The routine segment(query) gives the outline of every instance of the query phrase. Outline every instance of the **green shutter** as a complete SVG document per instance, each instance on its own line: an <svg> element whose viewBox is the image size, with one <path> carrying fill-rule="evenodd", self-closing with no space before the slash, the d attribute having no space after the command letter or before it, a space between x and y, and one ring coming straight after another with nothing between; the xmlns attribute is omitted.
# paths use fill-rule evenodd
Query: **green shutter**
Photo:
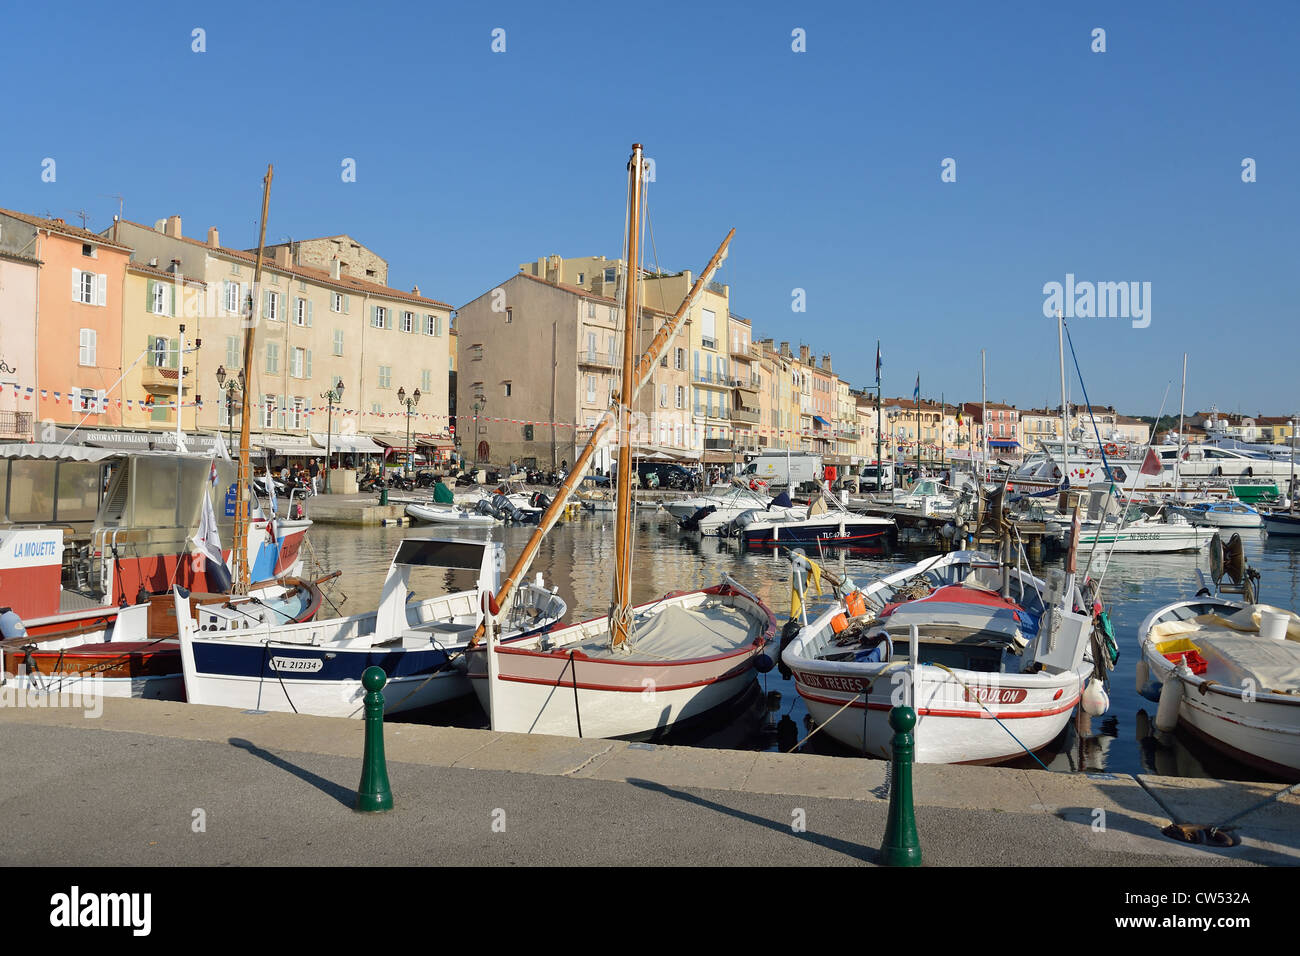
<svg viewBox="0 0 1300 956"><path fill-rule="evenodd" d="M307 305L307 326L311 327L313 324L313 305L312 301L308 300Z"/></svg>
<svg viewBox="0 0 1300 956"><path fill-rule="evenodd" d="M312 350L308 349L305 354L305 378L310 379L312 378Z"/></svg>
<svg viewBox="0 0 1300 956"><path fill-rule="evenodd" d="M179 343L177 339L172 339L168 341L168 360L167 367L174 369L179 368Z"/></svg>
<svg viewBox="0 0 1300 956"><path fill-rule="evenodd" d="M154 337L148 334L146 347L147 365L149 367L155 367L156 365L153 347L153 341Z"/></svg>
<svg viewBox="0 0 1300 956"><path fill-rule="evenodd" d="M343 295L342 299L343 307L343 311L345 314L350 313L350 299L348 295Z"/></svg>
<svg viewBox="0 0 1300 956"><path fill-rule="evenodd" d="M148 279L146 283L146 304L145 309L146 313L153 313L153 303L154 289L156 282L152 279Z"/></svg>

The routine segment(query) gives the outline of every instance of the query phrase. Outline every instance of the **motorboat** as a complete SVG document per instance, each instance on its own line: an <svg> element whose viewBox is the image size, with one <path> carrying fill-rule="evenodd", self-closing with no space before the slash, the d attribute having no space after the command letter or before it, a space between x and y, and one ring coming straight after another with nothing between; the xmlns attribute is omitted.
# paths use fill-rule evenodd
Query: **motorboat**
<svg viewBox="0 0 1300 956"><path fill-rule="evenodd" d="M1236 760L1291 780L1300 780L1300 618L1294 611L1257 602L1258 575L1246 566L1236 534L1225 550L1217 539L1212 547L1211 570L1217 595L1204 585L1195 597L1165 605L1148 615L1138 629L1142 657L1136 674L1139 694L1157 704L1156 725L1159 731L1183 730ZM1231 584L1223 583L1225 571Z"/></svg>
<svg viewBox="0 0 1300 956"><path fill-rule="evenodd" d="M736 487L728 494L718 497L678 523L682 531L696 531L703 535L722 535L728 533L728 526L742 514L750 513L773 520L803 519L808 515L808 507L794 505L789 496L784 492L771 499L742 487Z"/></svg>
<svg viewBox="0 0 1300 956"><path fill-rule="evenodd" d="M1170 507L1170 511L1182 516L1195 525L1224 528L1259 528L1263 523L1263 519L1259 511L1247 504L1236 500L1215 500L1189 503Z"/></svg>
<svg viewBox="0 0 1300 956"><path fill-rule="evenodd" d="M747 547L777 547L791 544L816 542L824 546L859 547L872 543L881 543L897 532L897 524L892 518L855 514L839 507L827 508L826 499L815 499L805 517L771 515L762 511L745 512L730 522L724 533L741 538Z"/></svg>
<svg viewBox="0 0 1300 956"><path fill-rule="evenodd" d="M470 528L494 527L499 520L489 514L481 514L447 505L423 504L412 503L406 506L405 514L414 520L424 523Z"/></svg>
<svg viewBox="0 0 1300 956"><path fill-rule="evenodd" d="M240 625L235 610L219 605L200 604L180 588L174 594L177 619L181 621L180 646L187 700L192 703L329 716L360 716L363 672L370 666L381 667L389 677L384 687L385 713L394 714L451 700L470 692L462 654L483 618L486 599L496 589L506 559L503 544L485 540L409 537L399 544L387 572L378 609L345 617L302 623L287 623L264 620ZM553 627L568 610L554 588L546 588L540 576L520 589L500 626L506 639L534 635ZM470 571L477 575L475 588L417 599L412 588L414 571Z"/></svg>

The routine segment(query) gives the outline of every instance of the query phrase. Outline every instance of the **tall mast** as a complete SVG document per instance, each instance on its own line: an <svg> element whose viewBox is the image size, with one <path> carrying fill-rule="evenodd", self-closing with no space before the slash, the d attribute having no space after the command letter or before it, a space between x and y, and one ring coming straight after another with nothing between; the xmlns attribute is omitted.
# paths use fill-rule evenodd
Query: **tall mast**
<svg viewBox="0 0 1300 956"><path fill-rule="evenodd" d="M988 435L987 412L986 379L986 351L981 348L981 429L982 441L981 456L983 480L988 481Z"/></svg>
<svg viewBox="0 0 1300 956"><path fill-rule="evenodd" d="M642 196L643 161L641 144L633 144L629 168L629 205L627 247L627 275L624 292L624 333L622 383L619 395L619 451L617 480L616 529L616 563L610 614L610 630L611 646L623 645L631 636L631 529L630 525L632 460L631 453L631 406L635 386L633 358L636 346L636 332L640 311L638 299L640 275L639 224Z"/></svg>
<svg viewBox="0 0 1300 956"><path fill-rule="evenodd" d="M1175 496L1180 492L1180 473L1183 438L1187 360L1187 355L1185 351L1183 363L1182 386L1180 402L1179 430L1178 449L1175 460ZM1153 433L1156 426L1153 424Z"/></svg>
<svg viewBox="0 0 1300 956"><path fill-rule="evenodd" d="M250 570L247 561L247 522L246 491L251 479L249 467L250 449L250 393L253 386L253 350L257 319L260 315L261 282L269 196L274 166L268 164L264 185L258 248L253 285L246 320L243 358L244 374L239 459L237 474L237 498L232 553L234 571L232 589L235 594L248 594Z"/></svg>
<svg viewBox="0 0 1300 956"><path fill-rule="evenodd" d="M1057 312L1058 324L1058 346L1060 365L1061 396L1062 438L1062 461L1061 465L1063 480L1068 481L1069 470L1068 431L1068 419L1069 413L1066 395L1066 383L1064 361L1063 328L1063 314L1058 308Z"/></svg>

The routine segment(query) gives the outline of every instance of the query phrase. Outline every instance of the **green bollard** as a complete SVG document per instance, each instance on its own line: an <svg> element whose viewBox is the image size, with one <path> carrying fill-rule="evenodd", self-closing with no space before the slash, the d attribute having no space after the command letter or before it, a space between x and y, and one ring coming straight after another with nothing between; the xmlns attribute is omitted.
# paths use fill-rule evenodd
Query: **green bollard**
<svg viewBox="0 0 1300 956"><path fill-rule="evenodd" d="M372 666L363 671L362 682L367 692L364 699L365 736L362 771L355 809L359 812L382 812L393 809L393 798L387 774L383 735L384 698L381 691L387 680L385 672L380 667Z"/></svg>
<svg viewBox="0 0 1300 956"><path fill-rule="evenodd" d="M917 720L915 711L909 707L895 707L890 711L889 722L894 731L890 794L886 831L881 849L882 863L887 866L910 867L921 865L922 859L913 806L912 769L914 754L914 744L912 732Z"/></svg>
<svg viewBox="0 0 1300 956"><path fill-rule="evenodd" d="M389 503L388 491L387 487L381 489L379 504L381 506L387 506Z"/></svg>

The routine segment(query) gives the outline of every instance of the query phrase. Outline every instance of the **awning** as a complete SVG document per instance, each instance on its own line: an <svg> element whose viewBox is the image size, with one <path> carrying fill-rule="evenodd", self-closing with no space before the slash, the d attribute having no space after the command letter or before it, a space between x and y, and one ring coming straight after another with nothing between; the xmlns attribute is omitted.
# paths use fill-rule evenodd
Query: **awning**
<svg viewBox="0 0 1300 956"><path fill-rule="evenodd" d="M830 427L830 422L820 416L813 416L813 420L817 423L824 427Z"/></svg>
<svg viewBox="0 0 1300 956"><path fill-rule="evenodd" d="M385 449L366 436L333 434L329 436L322 433L312 433L311 437L314 443L321 449L329 448L331 455L338 453L365 454L382 454Z"/></svg>
<svg viewBox="0 0 1300 956"><path fill-rule="evenodd" d="M417 448L425 447L430 448L451 448L455 446L454 439L449 437L427 436L416 436L415 441Z"/></svg>
<svg viewBox="0 0 1300 956"><path fill-rule="evenodd" d="M1019 442L1012 440L989 440L988 444L990 447L1001 448L1006 448L1019 447Z"/></svg>
<svg viewBox="0 0 1300 956"><path fill-rule="evenodd" d="M0 445L0 459L33 460L53 460L95 462L116 456L120 452L114 449L98 448L81 445L62 445L55 443L15 443Z"/></svg>

